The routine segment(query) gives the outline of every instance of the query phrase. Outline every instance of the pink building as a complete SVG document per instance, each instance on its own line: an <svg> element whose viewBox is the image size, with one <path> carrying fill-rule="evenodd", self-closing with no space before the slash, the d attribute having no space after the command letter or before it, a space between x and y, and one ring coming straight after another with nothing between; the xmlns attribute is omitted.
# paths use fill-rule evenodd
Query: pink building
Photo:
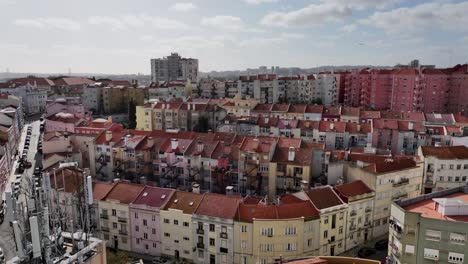
<svg viewBox="0 0 468 264"><path fill-rule="evenodd" d="M132 243L132 251L134 252L156 256L161 255L161 240L160 217L160 208L164 207L171 198L175 190L162 188L146 186L136 199L129 205Z"/></svg>
<svg viewBox="0 0 468 264"><path fill-rule="evenodd" d="M457 65L452 68L446 70L450 73L449 86L450 86L449 93L449 98L448 111L454 113L461 112L463 115L468 116L468 100L467 102L468 94L468 63L463 65Z"/></svg>
<svg viewBox="0 0 468 264"><path fill-rule="evenodd" d="M46 107L46 117L48 117L54 115L58 113L69 113L73 114L78 117L83 118L88 116L82 103L80 98L60 98L48 103Z"/></svg>
<svg viewBox="0 0 468 264"><path fill-rule="evenodd" d="M61 112L47 118L45 122L45 131L48 132L52 132L56 131L63 132L74 132L76 126L80 126L85 120L70 113L63 113Z"/></svg>

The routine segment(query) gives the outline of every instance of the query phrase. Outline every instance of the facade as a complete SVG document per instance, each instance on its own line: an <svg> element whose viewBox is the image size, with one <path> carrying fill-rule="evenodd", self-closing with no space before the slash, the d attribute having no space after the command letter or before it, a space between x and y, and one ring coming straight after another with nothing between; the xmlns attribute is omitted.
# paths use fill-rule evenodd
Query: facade
<svg viewBox="0 0 468 264"><path fill-rule="evenodd" d="M174 193L163 209L160 210L160 224L164 234L161 235L162 251L162 255L171 256L175 257L177 259L184 259L193 262L194 256L197 252L193 252L193 240L197 237L194 237L192 231L194 227L193 222L192 215L198 207L204 195L191 192L175 191Z"/></svg>
<svg viewBox="0 0 468 264"><path fill-rule="evenodd" d="M419 156L422 161L424 161L424 179L425 193L463 186L466 183L468 175L468 148L464 146L443 146L439 147L429 146L422 146L419 150Z"/></svg>
<svg viewBox="0 0 468 264"><path fill-rule="evenodd" d="M98 86L88 86L83 89L83 94L82 101L83 99L83 104L86 110L95 113L99 113L103 111L102 106L102 88Z"/></svg>
<svg viewBox="0 0 468 264"><path fill-rule="evenodd" d="M22 98L23 105L24 109L24 113L27 115L31 115L44 112L46 108L47 94L47 89L40 89L36 86L29 84L25 84L27 85L0 89L1 92L5 92L13 95Z"/></svg>
<svg viewBox="0 0 468 264"><path fill-rule="evenodd" d="M171 53L171 55L164 58L156 59L151 59L151 82L159 82L177 80L189 80L196 81L198 77L198 59L187 58L183 58L177 53Z"/></svg>
<svg viewBox="0 0 468 264"><path fill-rule="evenodd" d="M225 264L230 263L234 263L234 221L241 198L240 197L206 193L201 201L199 206L193 215L193 220L192 237L193 235L192 245L195 250L193 259L194 263Z"/></svg>
<svg viewBox="0 0 468 264"><path fill-rule="evenodd" d="M137 253L155 256L161 255L163 246L160 219L160 208L164 207L171 198L175 190L146 186L140 193L138 197L130 204L131 234L132 251Z"/></svg>
<svg viewBox="0 0 468 264"><path fill-rule="evenodd" d="M392 263L431 263L436 262L459 263L465 263L468 252L467 240L468 189L467 185L459 187L453 188L425 195L411 199L392 202L389 235L389 242L388 253L392 260Z"/></svg>
<svg viewBox="0 0 468 264"><path fill-rule="evenodd" d="M348 165L347 171L347 181L361 180L369 187L374 190L376 194L374 207L375 207L373 216L374 220L373 226L373 236L377 237L388 232L389 219L390 215L390 209L392 201L407 198L413 198L418 196L422 193L423 175L423 168L422 164L418 164L411 158L392 158L384 156L360 154L351 154L351 160L356 162Z"/></svg>

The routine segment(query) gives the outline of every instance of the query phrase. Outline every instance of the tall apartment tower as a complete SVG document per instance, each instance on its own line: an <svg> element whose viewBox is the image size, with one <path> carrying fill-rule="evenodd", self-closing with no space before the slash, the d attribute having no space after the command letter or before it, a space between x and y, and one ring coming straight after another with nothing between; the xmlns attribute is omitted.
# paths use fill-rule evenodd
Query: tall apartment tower
<svg viewBox="0 0 468 264"><path fill-rule="evenodd" d="M171 55L163 58L155 59L151 59L151 78L152 82L158 82L176 80L187 80L196 81L198 77L198 59L188 58L183 58L177 53L171 53Z"/></svg>

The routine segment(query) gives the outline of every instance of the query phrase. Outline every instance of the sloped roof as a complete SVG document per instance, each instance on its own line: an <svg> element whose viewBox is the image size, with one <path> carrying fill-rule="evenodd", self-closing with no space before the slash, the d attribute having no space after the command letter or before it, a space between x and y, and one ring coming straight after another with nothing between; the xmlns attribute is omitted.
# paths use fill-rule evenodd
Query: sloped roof
<svg viewBox="0 0 468 264"><path fill-rule="evenodd" d="M140 193L136 199L132 202L132 204L139 205L144 205L155 208L159 208L163 206L171 199L172 195L174 192L174 190L170 189L155 187L150 186L146 186Z"/></svg>
<svg viewBox="0 0 468 264"><path fill-rule="evenodd" d="M375 191L368 187L365 183L360 180L357 180L352 182L338 185L335 186L335 190L341 195L344 197L348 198L360 195L369 194Z"/></svg>
<svg viewBox="0 0 468 264"><path fill-rule="evenodd" d="M113 183L105 182L93 182L93 196L94 200L98 201L103 199L112 189L114 186L114 184Z"/></svg>
<svg viewBox="0 0 468 264"><path fill-rule="evenodd" d="M305 193L309 198L316 208L320 210L340 205L344 204L343 202L333 190L330 186L326 186L324 187L320 187L305 191Z"/></svg>
<svg viewBox="0 0 468 264"><path fill-rule="evenodd" d="M239 202L240 202L241 198L237 196L230 196L218 194L210 193L206 193L200 203L200 204L195 213L199 215L203 215L211 217L216 217L224 219L234 219L237 212Z"/></svg>
<svg viewBox="0 0 468 264"><path fill-rule="evenodd" d="M468 148L464 146L445 146L441 147L429 146L423 146L421 147L422 153L425 157L432 156L436 157L439 159L468 159Z"/></svg>
<svg viewBox="0 0 468 264"><path fill-rule="evenodd" d="M179 191L175 191L171 198L167 203L165 207L165 210L172 209L181 210L185 214L192 214L195 212L204 196L203 194L199 194L191 192Z"/></svg>
<svg viewBox="0 0 468 264"><path fill-rule="evenodd" d="M129 204L134 201L145 187L144 185L128 183L126 182L119 182L115 184L115 185L111 190L102 200L113 200L118 201L123 204Z"/></svg>

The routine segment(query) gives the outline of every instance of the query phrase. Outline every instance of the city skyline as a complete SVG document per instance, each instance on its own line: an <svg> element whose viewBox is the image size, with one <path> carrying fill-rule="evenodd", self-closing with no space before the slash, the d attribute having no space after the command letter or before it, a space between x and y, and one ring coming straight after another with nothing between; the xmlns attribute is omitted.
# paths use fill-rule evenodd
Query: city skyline
<svg viewBox="0 0 468 264"><path fill-rule="evenodd" d="M301 67L306 68L328 65L393 65L406 62L417 57L423 63L444 67L466 62L468 58L468 38L463 35L466 31L468 1L441 1L355 0L347 1L337 0L327 1L247 0L225 1L221 5L213 0L173 1L141 1L137 3L128 1L109 1L68 3L52 0L28 3L24 1L0 0L0 8L7 11L0 19L4 26L0 31L4 39L0 44L0 71L54 73L71 71L75 73L89 72L104 73L149 73L150 58L162 57L173 52L179 52L182 56L196 58L200 60L200 71L223 70L239 70L261 66Z"/></svg>

